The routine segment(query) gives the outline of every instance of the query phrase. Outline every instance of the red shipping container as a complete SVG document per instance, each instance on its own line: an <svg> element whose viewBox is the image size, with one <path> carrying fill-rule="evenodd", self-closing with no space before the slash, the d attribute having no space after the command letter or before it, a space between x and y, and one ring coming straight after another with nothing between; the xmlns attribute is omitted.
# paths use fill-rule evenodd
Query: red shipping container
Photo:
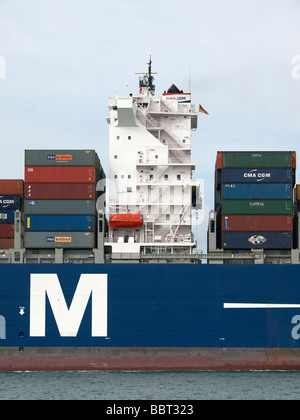
<svg viewBox="0 0 300 420"><path fill-rule="evenodd" d="M23 196L23 192L24 182L23 180L0 180L0 195L18 195Z"/></svg>
<svg viewBox="0 0 300 420"><path fill-rule="evenodd" d="M0 238L14 238L14 224L0 224Z"/></svg>
<svg viewBox="0 0 300 420"><path fill-rule="evenodd" d="M64 167L42 166L25 166L25 182L28 183L96 183L96 172L94 167Z"/></svg>
<svg viewBox="0 0 300 420"><path fill-rule="evenodd" d="M255 231L253 232L262 231L267 232L272 231L276 231L293 232L293 216L289 215L222 215L222 232L231 231L235 231L239 232L246 231Z"/></svg>
<svg viewBox="0 0 300 420"><path fill-rule="evenodd" d="M26 183L24 191L26 201L27 200L35 200L39 199L52 200L61 199L66 200L70 199L81 200L95 200L96 197L95 186L94 184L82 183L70 183L66 184L62 183L58 184L32 183Z"/></svg>
<svg viewBox="0 0 300 420"><path fill-rule="evenodd" d="M9 249L14 248L14 239L8 238L0 238L0 249Z"/></svg>
<svg viewBox="0 0 300 420"><path fill-rule="evenodd" d="M216 165L216 169L222 169L223 165L223 153L218 152L217 155Z"/></svg>
<svg viewBox="0 0 300 420"><path fill-rule="evenodd" d="M292 153L292 168L295 169L296 169L296 153Z"/></svg>

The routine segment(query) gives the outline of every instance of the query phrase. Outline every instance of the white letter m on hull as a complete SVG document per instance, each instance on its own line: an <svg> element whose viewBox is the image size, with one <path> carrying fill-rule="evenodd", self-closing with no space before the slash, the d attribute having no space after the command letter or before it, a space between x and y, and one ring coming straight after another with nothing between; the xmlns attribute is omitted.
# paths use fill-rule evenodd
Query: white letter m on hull
<svg viewBox="0 0 300 420"><path fill-rule="evenodd" d="M46 333L46 296L48 296L49 302L61 337L76 337L84 315L89 300L92 293L92 324L91 333L92 337L107 337L107 274L82 274L79 280L70 308L68 309L57 274L31 274L30 291L30 337L45 337Z"/></svg>

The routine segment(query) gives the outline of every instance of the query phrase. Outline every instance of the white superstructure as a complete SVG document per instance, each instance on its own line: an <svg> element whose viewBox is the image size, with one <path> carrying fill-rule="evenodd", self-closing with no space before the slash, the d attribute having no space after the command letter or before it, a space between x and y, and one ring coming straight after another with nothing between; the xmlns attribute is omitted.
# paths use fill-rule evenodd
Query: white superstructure
<svg viewBox="0 0 300 420"><path fill-rule="evenodd" d="M110 182L107 203L110 223L106 246L111 247L112 259L122 259L126 255L133 259L146 254L190 255L196 244L192 230L192 210L201 208L200 191L200 182L191 180L195 166L191 161L191 131L197 128L198 113L191 103L191 95L178 90L174 85L158 99L154 97L154 86L150 60L148 73L140 77L140 93L136 96L115 97L109 100L109 115L106 119L110 125L109 132L109 158Z"/></svg>

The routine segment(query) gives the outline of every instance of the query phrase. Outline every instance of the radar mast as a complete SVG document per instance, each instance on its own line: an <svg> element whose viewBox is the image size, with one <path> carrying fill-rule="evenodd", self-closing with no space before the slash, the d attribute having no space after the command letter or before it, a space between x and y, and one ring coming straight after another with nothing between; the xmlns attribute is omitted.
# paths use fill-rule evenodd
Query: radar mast
<svg viewBox="0 0 300 420"><path fill-rule="evenodd" d="M156 72L152 72L152 64L151 55L149 63L145 63L148 65L148 73L142 72L134 73L137 74L142 75L139 79L139 83L140 93L145 96L154 96L155 92L155 90L154 79L153 74L157 74Z"/></svg>

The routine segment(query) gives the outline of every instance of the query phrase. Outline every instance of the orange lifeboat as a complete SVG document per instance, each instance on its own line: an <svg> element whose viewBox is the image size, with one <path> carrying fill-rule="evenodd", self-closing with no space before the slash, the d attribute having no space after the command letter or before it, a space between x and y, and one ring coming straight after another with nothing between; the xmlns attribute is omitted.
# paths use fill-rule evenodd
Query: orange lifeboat
<svg viewBox="0 0 300 420"><path fill-rule="evenodd" d="M116 228L131 228L140 229L143 224L143 220L139 212L136 214L119 214L113 215L110 219L109 223L111 228L115 229Z"/></svg>

